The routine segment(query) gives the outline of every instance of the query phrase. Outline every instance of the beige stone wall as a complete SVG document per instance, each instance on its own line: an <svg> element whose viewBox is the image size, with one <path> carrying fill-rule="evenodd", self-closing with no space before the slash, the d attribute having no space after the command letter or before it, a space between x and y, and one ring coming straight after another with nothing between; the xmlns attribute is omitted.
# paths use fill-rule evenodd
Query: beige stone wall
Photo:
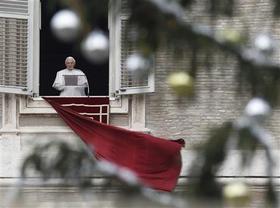
<svg viewBox="0 0 280 208"><path fill-rule="evenodd" d="M189 59L190 54L186 53L183 60L172 60L172 52L162 49L156 56L156 68L155 93L146 95L146 106L145 110L146 126L155 135L171 139L184 138L186 141L186 149L182 150L184 164L183 171L187 168L193 155L191 151L194 144L202 143L207 137L209 128L219 125L225 121L237 118L242 112L245 105L249 100L249 95L237 93L236 91L238 84L234 78L235 74L236 61L216 51L210 51L214 54L214 58L211 63L211 69L202 62L199 63L200 67L196 82L196 98L193 100L187 98L178 100L176 96L167 85L166 78L170 72L183 68L187 69L190 66ZM11 177L18 176L17 168L19 162L23 159L22 152L27 149L35 141L42 140L47 140L55 135L66 138L77 139L72 132L64 128L66 126L56 114L22 114L18 115L19 105L18 101L14 101L18 103L12 110L18 117L11 116L11 125L16 130L26 128L24 132L10 132L11 136L7 137L4 134L0 136L0 177ZM269 0L264 1L242 1L242 12L238 10L241 14L248 14L246 27L249 26L249 29L252 34L260 30L259 22L266 25L271 25L271 19L267 22L262 18L269 8ZM137 115L132 116L132 102L130 102L129 113L112 114L110 118L110 123L114 125L127 127L131 126L132 121L138 122L143 120L137 118ZM280 108L277 108L268 124L274 135L273 145L279 156L280 142L280 121L279 117L280 113ZM229 25L240 29L242 26L240 17L232 21L225 19L217 21L219 27ZM189 21L205 22L210 21L198 11L203 11L203 7L198 7L193 13L194 17ZM271 28L275 35L275 39L280 39L279 23L275 23L275 27ZM238 171L231 169L229 170L225 168L221 175L238 175ZM63 128L57 132L49 133L43 132L43 128L49 128L51 127ZM264 165L262 164L255 168L262 172ZM275 60L279 56L280 52L276 51ZM34 133L26 132L32 129ZM264 174L257 172L260 177ZM136 108L133 112L138 112ZM227 163L232 167L232 163ZM185 177L186 172L182 172ZM277 174L279 176L279 168ZM42 129L35 129L38 127Z"/></svg>
<svg viewBox="0 0 280 208"><path fill-rule="evenodd" d="M108 190L103 190L99 187L90 188L82 191L75 187L24 187L20 192L22 196L9 207L18 208L35 208L42 207L46 208L55 207L65 208L74 207L91 207L114 208L168 208L171 206L164 203L160 204L157 200L153 201L143 196L130 195L118 192L119 190L114 187ZM245 206L241 206L244 208L265 208L267 205L261 200L265 197L264 194L263 187L256 187L250 187L251 197L252 201ZM175 200L183 195L183 202L189 204L181 207L188 207L215 208L220 206L211 203L209 200L205 201L201 200L196 203L192 203L186 200L186 196L179 191L176 190L173 194ZM11 187L0 187L0 199L3 205L7 204L7 198L10 194L14 194L15 190ZM235 206L223 206L226 207L237 207Z"/></svg>
<svg viewBox="0 0 280 208"><path fill-rule="evenodd" d="M216 50L211 51L214 59L210 62L211 66L209 71L209 64L204 64L202 59L206 56L200 53L199 71L196 80L195 89L196 97L192 101L190 98L178 99L168 86L166 80L169 73L180 69L188 70L190 66L189 62L190 56L187 52L183 60L172 60L173 53L167 50L163 50L156 55L156 77L155 86L156 92L146 96L146 124L147 128L151 129L152 134L172 139L185 138L187 149L191 149L193 145L203 142L207 137L209 128L219 125L226 121L234 119L241 115L244 108L250 97L249 93L241 93L237 92L238 83L235 78L237 65L235 59L226 56ZM213 24L216 29L223 27L228 28L235 29L239 31L248 31L253 36L260 32L271 32L276 40L280 40L279 21L274 23L270 15L271 5L271 1L267 0L259 1L240 1L235 9L237 17L233 20L223 17L217 17L217 22ZM203 13L206 9L202 6L204 1L199 1L201 5L194 6L192 11L186 11L186 20L203 24L209 23L209 17ZM280 122L279 118L280 108L274 109L272 117L268 123L268 128L272 130L275 137L273 141L273 148L280 149ZM277 49L274 56L274 60L280 63L280 51Z"/></svg>

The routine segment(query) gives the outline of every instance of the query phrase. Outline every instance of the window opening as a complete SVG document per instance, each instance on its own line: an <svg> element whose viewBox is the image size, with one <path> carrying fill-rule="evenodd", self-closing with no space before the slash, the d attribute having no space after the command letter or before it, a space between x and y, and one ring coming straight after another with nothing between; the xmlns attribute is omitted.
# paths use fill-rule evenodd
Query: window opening
<svg viewBox="0 0 280 208"><path fill-rule="evenodd" d="M75 68L81 69L86 75L89 83L90 89L89 95L93 96L100 96L109 94L109 61L102 64L93 64L84 58L80 51L80 44L74 43L68 43L62 42L54 37L51 31L50 26L50 21L53 15L62 8L58 4L54 10L50 11L50 6L47 1L41 1L41 8L42 20L40 35L40 79L39 94L42 96L48 96L59 95L59 92L52 87L57 71L65 68L64 61L67 56L73 56L76 60L76 64ZM97 25L93 25L108 33L108 19L101 18L97 20Z"/></svg>

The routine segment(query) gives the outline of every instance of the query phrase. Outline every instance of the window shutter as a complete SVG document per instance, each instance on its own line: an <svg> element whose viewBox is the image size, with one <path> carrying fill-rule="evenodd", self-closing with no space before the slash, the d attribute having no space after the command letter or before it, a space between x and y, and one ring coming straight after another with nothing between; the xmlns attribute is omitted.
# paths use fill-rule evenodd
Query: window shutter
<svg viewBox="0 0 280 208"><path fill-rule="evenodd" d="M154 67L151 67L150 72L140 80L133 77L131 73L127 70L125 62L128 57L132 54L137 52L136 46L131 40L134 33L136 32L133 26L128 25L129 10L127 5L127 1L123 0L121 6L119 19L120 39L120 57L119 68L120 72L118 73L119 77L119 94L130 94L145 93L154 92Z"/></svg>
<svg viewBox="0 0 280 208"><path fill-rule="evenodd" d="M28 61L29 47L29 37L28 37L30 25L29 0L2 0L0 3L0 92L9 93L26 94L30 94L31 90L29 86L28 75L28 69L29 65Z"/></svg>

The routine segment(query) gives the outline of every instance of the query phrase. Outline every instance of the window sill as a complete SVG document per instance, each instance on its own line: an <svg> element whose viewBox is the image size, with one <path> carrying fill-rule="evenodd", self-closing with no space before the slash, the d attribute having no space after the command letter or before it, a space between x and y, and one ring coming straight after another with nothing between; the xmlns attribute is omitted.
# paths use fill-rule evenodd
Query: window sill
<svg viewBox="0 0 280 208"><path fill-rule="evenodd" d="M56 111L41 97L40 97L21 96L20 99L20 108L19 113L22 114L56 114ZM126 96L121 96L121 97L117 99L113 98L110 98L110 113L113 114L121 114L128 113L128 97Z"/></svg>
<svg viewBox="0 0 280 208"><path fill-rule="evenodd" d="M61 133L73 133L72 129L70 127L66 126L59 126L61 127L53 126L49 126L48 128L44 127L37 127L31 126L33 127L22 127L14 133L29 134L36 133L34 134L43 133L41 134L48 133L56 133L54 134ZM132 129L127 126L119 126L119 128L122 128L128 130L140 132L144 133L149 134L151 133L149 129ZM2 131L1 133L3 133Z"/></svg>

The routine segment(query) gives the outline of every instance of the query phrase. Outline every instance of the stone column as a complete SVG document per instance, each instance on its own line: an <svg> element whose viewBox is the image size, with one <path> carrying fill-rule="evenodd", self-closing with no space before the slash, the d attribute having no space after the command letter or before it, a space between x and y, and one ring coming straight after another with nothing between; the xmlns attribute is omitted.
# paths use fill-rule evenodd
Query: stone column
<svg viewBox="0 0 280 208"><path fill-rule="evenodd" d="M139 94L135 95L132 95L131 104L131 108L130 106L131 111L130 122L130 128L141 131L148 131L145 126L145 94Z"/></svg>
<svg viewBox="0 0 280 208"><path fill-rule="evenodd" d="M17 95L13 94L3 94L2 101L2 127L0 130L0 184L4 180L8 180L19 176L19 169L21 154L21 143L18 126L18 102Z"/></svg>
<svg viewBox="0 0 280 208"><path fill-rule="evenodd" d="M2 133L17 133L18 131L18 121L17 102L17 96L14 94L3 94L2 105L2 128L0 131Z"/></svg>

